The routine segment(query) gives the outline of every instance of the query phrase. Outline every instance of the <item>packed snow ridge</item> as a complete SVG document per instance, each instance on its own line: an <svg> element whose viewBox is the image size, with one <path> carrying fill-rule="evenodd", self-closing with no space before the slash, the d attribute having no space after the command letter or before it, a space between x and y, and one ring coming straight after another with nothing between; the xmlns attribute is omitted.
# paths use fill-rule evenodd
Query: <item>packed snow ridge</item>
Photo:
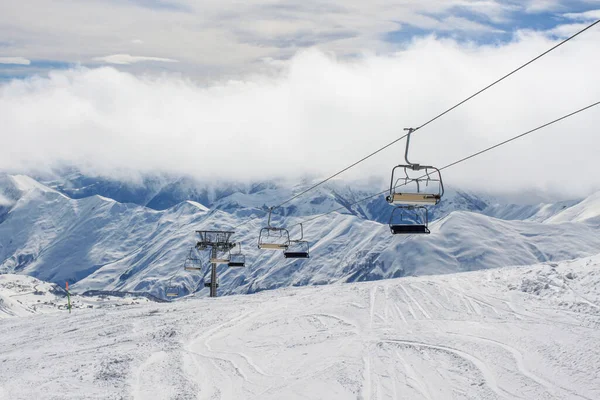
<svg viewBox="0 0 600 400"><path fill-rule="evenodd" d="M145 292L164 298L167 285L177 286L183 294L199 291L205 295L204 282L208 267L198 274L183 272L183 263L196 239L194 231L204 229L230 229L253 216L260 218L238 228L232 240L241 243L247 258L246 269L219 269L221 295L249 293L289 286L315 285L384 279L404 276L446 273L570 259L596 254L600 246L600 192L583 200L531 206L494 203L484 196L450 190L440 205L433 209L432 234L427 236L396 237L391 235L386 223L391 209L382 197L353 207L346 205L371 193L373 189L352 187L337 182L323 186L298 203L285 208L272 221L274 225L291 226L307 217L342 206L346 207L344 213L333 213L304 225L305 235L311 246L311 258L307 260L285 260L279 252L258 251L256 244L259 229L265 224L266 206L300 191L307 186L283 187L268 183L208 190L175 189L171 198L164 187L159 190L162 205L188 194L188 198L166 209L155 209L138 204L150 201L160 203L147 187L135 198L133 188L114 192L115 186L96 183L78 189L74 183L45 185L29 177L0 175L0 193L4 200L0 208L0 273L25 274L62 285L69 280L73 292L80 293L90 290ZM105 196L110 193L124 197L123 191L135 202L121 203ZM66 195L82 191L89 196L73 198ZM290 232L293 238L300 233L297 225ZM208 206L196 201L203 196Z"/></svg>
<svg viewBox="0 0 600 400"><path fill-rule="evenodd" d="M97 309L80 308L69 314L62 308L49 313L4 319L0 325L0 398L16 399L225 399L566 399L599 400L600 396L600 255L572 261L434 276L409 277L381 281L274 290L256 294L212 299L192 296L167 304L143 304ZM16 292L0 284L2 299ZM31 307L35 297L24 297L23 306Z"/></svg>

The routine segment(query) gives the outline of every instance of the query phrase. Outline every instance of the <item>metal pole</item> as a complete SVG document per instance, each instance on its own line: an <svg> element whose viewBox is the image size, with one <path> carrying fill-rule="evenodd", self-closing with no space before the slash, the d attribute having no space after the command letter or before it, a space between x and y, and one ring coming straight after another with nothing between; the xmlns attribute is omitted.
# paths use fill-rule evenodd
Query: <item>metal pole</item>
<svg viewBox="0 0 600 400"><path fill-rule="evenodd" d="M71 302L69 288L68 281L66 283L66 290L68 301L68 308L70 314L71 312L72 307Z"/></svg>
<svg viewBox="0 0 600 400"><path fill-rule="evenodd" d="M210 297L217 297L217 264L215 263L211 263L211 280L210 293ZM217 251L216 246L212 246L212 259L216 259L217 255Z"/></svg>

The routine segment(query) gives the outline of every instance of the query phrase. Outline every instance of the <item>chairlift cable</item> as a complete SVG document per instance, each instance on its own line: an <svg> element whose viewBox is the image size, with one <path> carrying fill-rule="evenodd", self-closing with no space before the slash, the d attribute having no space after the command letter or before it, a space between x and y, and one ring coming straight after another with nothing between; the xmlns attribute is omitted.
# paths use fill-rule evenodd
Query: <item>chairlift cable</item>
<svg viewBox="0 0 600 400"><path fill-rule="evenodd" d="M571 36L565 39L559 43L522 65L483 88L441 113L414 129L413 133L418 130L423 128L484 92L501 82L543 57L596 25L600 23L599 19ZM274 209L278 208L311 191L341 174L368 159L398 142L409 135L405 134L371 153L350 165L299 193L286 200L273 208Z"/></svg>
<svg viewBox="0 0 600 400"><path fill-rule="evenodd" d="M569 37L565 39L539 55L505 75L463 100L414 129L413 133L418 130L423 128L484 92L518 72L553 51L600 23L599 19ZM293 196L271 209L277 209L313 190L350 169L363 162L400 141L409 135L405 134L380 148L334 174ZM259 219L259 217L254 217L235 226L234 230L254 220Z"/></svg>
<svg viewBox="0 0 600 400"><path fill-rule="evenodd" d="M600 105L600 101L599 101L579 109L528 131L520 134L496 144L484 149L439 168L440 171L447 169L487 152L516 140L542 129L566 119L596 106ZM291 227L313 221L330 214L353 206L357 204L389 192L389 188L380 192L358 200L348 205L337 208L326 213L320 214L293 225ZM416 179L426 178L426 174L420 177L413 179L401 184L394 186L394 188L404 186Z"/></svg>

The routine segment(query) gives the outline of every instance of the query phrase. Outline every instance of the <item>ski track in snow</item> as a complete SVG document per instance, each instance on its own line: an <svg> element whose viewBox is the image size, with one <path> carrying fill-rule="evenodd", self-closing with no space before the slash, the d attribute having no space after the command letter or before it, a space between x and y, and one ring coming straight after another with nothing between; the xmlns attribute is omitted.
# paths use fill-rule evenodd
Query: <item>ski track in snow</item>
<svg viewBox="0 0 600 400"><path fill-rule="evenodd" d="M600 398L600 309L596 308L600 298L600 255L591 262L566 263L552 269L544 265L440 276L410 278L353 284L286 289L247 296L233 296L216 299L182 299L173 303L115 307L19 317L8 316L0 321L0 398L15 399L231 399L472 399L569 399L590 400ZM564 278L569 270L572 278Z"/></svg>

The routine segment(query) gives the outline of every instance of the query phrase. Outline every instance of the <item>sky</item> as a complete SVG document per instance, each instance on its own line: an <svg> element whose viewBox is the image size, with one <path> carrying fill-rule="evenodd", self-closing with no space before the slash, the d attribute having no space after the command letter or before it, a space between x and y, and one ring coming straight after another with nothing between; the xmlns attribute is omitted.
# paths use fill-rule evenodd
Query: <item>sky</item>
<svg viewBox="0 0 600 400"><path fill-rule="evenodd" d="M322 176L333 173L403 134L403 129L422 123L600 17L600 0L543 0L515 1L474 0L269 2L126 0L31 0L27 2L0 2L0 171L17 172L44 171L70 164L88 173L122 177L157 172L208 179L255 180L283 177ZM506 81L415 134L410 156L418 162L441 166L480 149L600 100L599 57L600 27L596 27ZM597 133L600 107L448 171L444 181L455 187L503 192L538 191L572 199L600 189L600 174L592 174L600 143ZM344 175L345 179L375 178L388 181L391 168L403 160L403 141Z"/></svg>

